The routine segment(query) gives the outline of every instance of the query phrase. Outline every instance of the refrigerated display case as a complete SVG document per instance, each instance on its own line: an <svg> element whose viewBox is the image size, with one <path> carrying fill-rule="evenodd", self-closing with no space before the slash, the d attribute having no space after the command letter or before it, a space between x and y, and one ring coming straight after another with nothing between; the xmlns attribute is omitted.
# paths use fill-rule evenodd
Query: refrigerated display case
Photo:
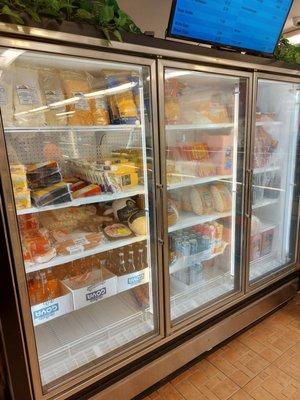
<svg viewBox="0 0 300 400"><path fill-rule="evenodd" d="M286 81L266 76L257 78L257 90L255 126L252 160L252 205L250 251L250 286L279 272L287 266L296 262L297 252L298 223L297 218L297 161L297 151L299 139L299 81Z"/></svg>
<svg viewBox="0 0 300 400"><path fill-rule="evenodd" d="M2 66L0 82L2 90L2 113L3 129L17 222L15 234L20 241L19 249L23 260L22 274L26 285L32 323L42 387L46 391L76 371L92 365L99 359L103 360L126 352L135 346L143 347L159 336L159 327L156 275L157 271L154 210L155 192L153 166L152 108L150 84L151 67L130 63L102 61L84 57L80 58L12 49L1 49Z"/></svg>
<svg viewBox="0 0 300 400"><path fill-rule="evenodd" d="M261 317L295 293L299 266L299 100L300 70L248 56L231 56L223 52L146 38L140 44L112 43L110 48L100 40L66 33L62 41L61 34L37 29L28 32L16 27L0 24L7 37L0 38L0 100L2 128L0 139L1 202L1 243L6 249L5 268L0 271L2 282L9 279L5 294L5 307L1 307L1 322L7 320L16 338L8 368L18 370L21 378L10 383L21 392L20 382L26 382L26 397L34 399L65 399L96 394L101 399L130 399L152 384ZM23 355L20 367L15 365L15 353ZM12 342L5 329L4 344Z"/></svg>
<svg viewBox="0 0 300 400"><path fill-rule="evenodd" d="M161 132L164 132L164 150L166 158L163 162L166 212L167 216L164 222L166 242L165 253L165 265L168 265L166 280L169 284L169 303L170 325L175 326L191 315L228 300L239 295L242 289L242 250L244 191L244 168L245 164L244 149L246 128L245 121L250 75L246 73L214 69L200 71L201 67L165 61L161 63L160 74L164 76L162 91L164 95L160 111L162 118Z"/></svg>

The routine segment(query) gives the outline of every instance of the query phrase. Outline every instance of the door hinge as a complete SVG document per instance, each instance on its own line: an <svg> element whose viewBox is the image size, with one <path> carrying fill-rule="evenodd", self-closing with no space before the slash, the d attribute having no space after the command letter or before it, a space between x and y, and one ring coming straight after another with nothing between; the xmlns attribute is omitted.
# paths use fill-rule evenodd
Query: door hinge
<svg viewBox="0 0 300 400"><path fill-rule="evenodd" d="M160 245L164 245L164 240L160 238L158 238L158 242Z"/></svg>
<svg viewBox="0 0 300 400"><path fill-rule="evenodd" d="M156 186L158 189L163 190L163 186L164 188L163 184L159 183L157 183Z"/></svg>

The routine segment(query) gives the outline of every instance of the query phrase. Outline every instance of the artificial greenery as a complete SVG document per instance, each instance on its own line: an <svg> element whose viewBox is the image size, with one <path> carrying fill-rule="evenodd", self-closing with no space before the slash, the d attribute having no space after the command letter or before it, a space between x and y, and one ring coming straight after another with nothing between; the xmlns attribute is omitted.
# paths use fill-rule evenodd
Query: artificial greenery
<svg viewBox="0 0 300 400"><path fill-rule="evenodd" d="M12 23L23 24L27 23L28 17L37 23L41 23L43 18L53 19L60 23L65 20L68 21L85 22L95 26L102 31L109 41L113 35L117 40L122 41L122 33L127 32L142 33L132 20L125 12L121 10L116 0L4 0L0 1L0 15L6 16Z"/></svg>
<svg viewBox="0 0 300 400"><path fill-rule="evenodd" d="M287 38L281 37L275 53L275 56L277 60L284 61L288 63L300 64L300 47L292 45Z"/></svg>

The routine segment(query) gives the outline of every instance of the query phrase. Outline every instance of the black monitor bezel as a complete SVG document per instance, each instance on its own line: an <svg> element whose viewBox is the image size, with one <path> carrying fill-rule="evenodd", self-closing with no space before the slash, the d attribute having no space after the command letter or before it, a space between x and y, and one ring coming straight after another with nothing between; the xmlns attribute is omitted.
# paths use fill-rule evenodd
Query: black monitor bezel
<svg viewBox="0 0 300 400"><path fill-rule="evenodd" d="M292 0L288 11L286 16L284 20L274 48L274 51L269 53L267 52L263 52L258 50L246 48L241 48L236 46L223 44L219 42L208 41L197 38L183 36L179 35L175 35L171 33L171 30L177 3L177 0L172 0L171 10L165 37L174 38L183 40L197 43L210 45L224 49L235 50L239 52L245 52L252 55L268 57L273 57L277 47L280 39L287 19L292 7L294 3L294 0Z"/></svg>

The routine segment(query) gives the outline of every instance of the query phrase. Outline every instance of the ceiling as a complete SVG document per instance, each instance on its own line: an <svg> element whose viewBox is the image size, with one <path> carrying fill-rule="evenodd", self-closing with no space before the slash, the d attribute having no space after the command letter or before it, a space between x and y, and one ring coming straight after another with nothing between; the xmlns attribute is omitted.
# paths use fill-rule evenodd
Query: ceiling
<svg viewBox="0 0 300 400"><path fill-rule="evenodd" d="M294 2L290 13L285 26L284 31L286 32L291 31L297 29L297 28L293 26L293 23L292 18L295 17L299 16L300 18L300 0L294 0Z"/></svg>

